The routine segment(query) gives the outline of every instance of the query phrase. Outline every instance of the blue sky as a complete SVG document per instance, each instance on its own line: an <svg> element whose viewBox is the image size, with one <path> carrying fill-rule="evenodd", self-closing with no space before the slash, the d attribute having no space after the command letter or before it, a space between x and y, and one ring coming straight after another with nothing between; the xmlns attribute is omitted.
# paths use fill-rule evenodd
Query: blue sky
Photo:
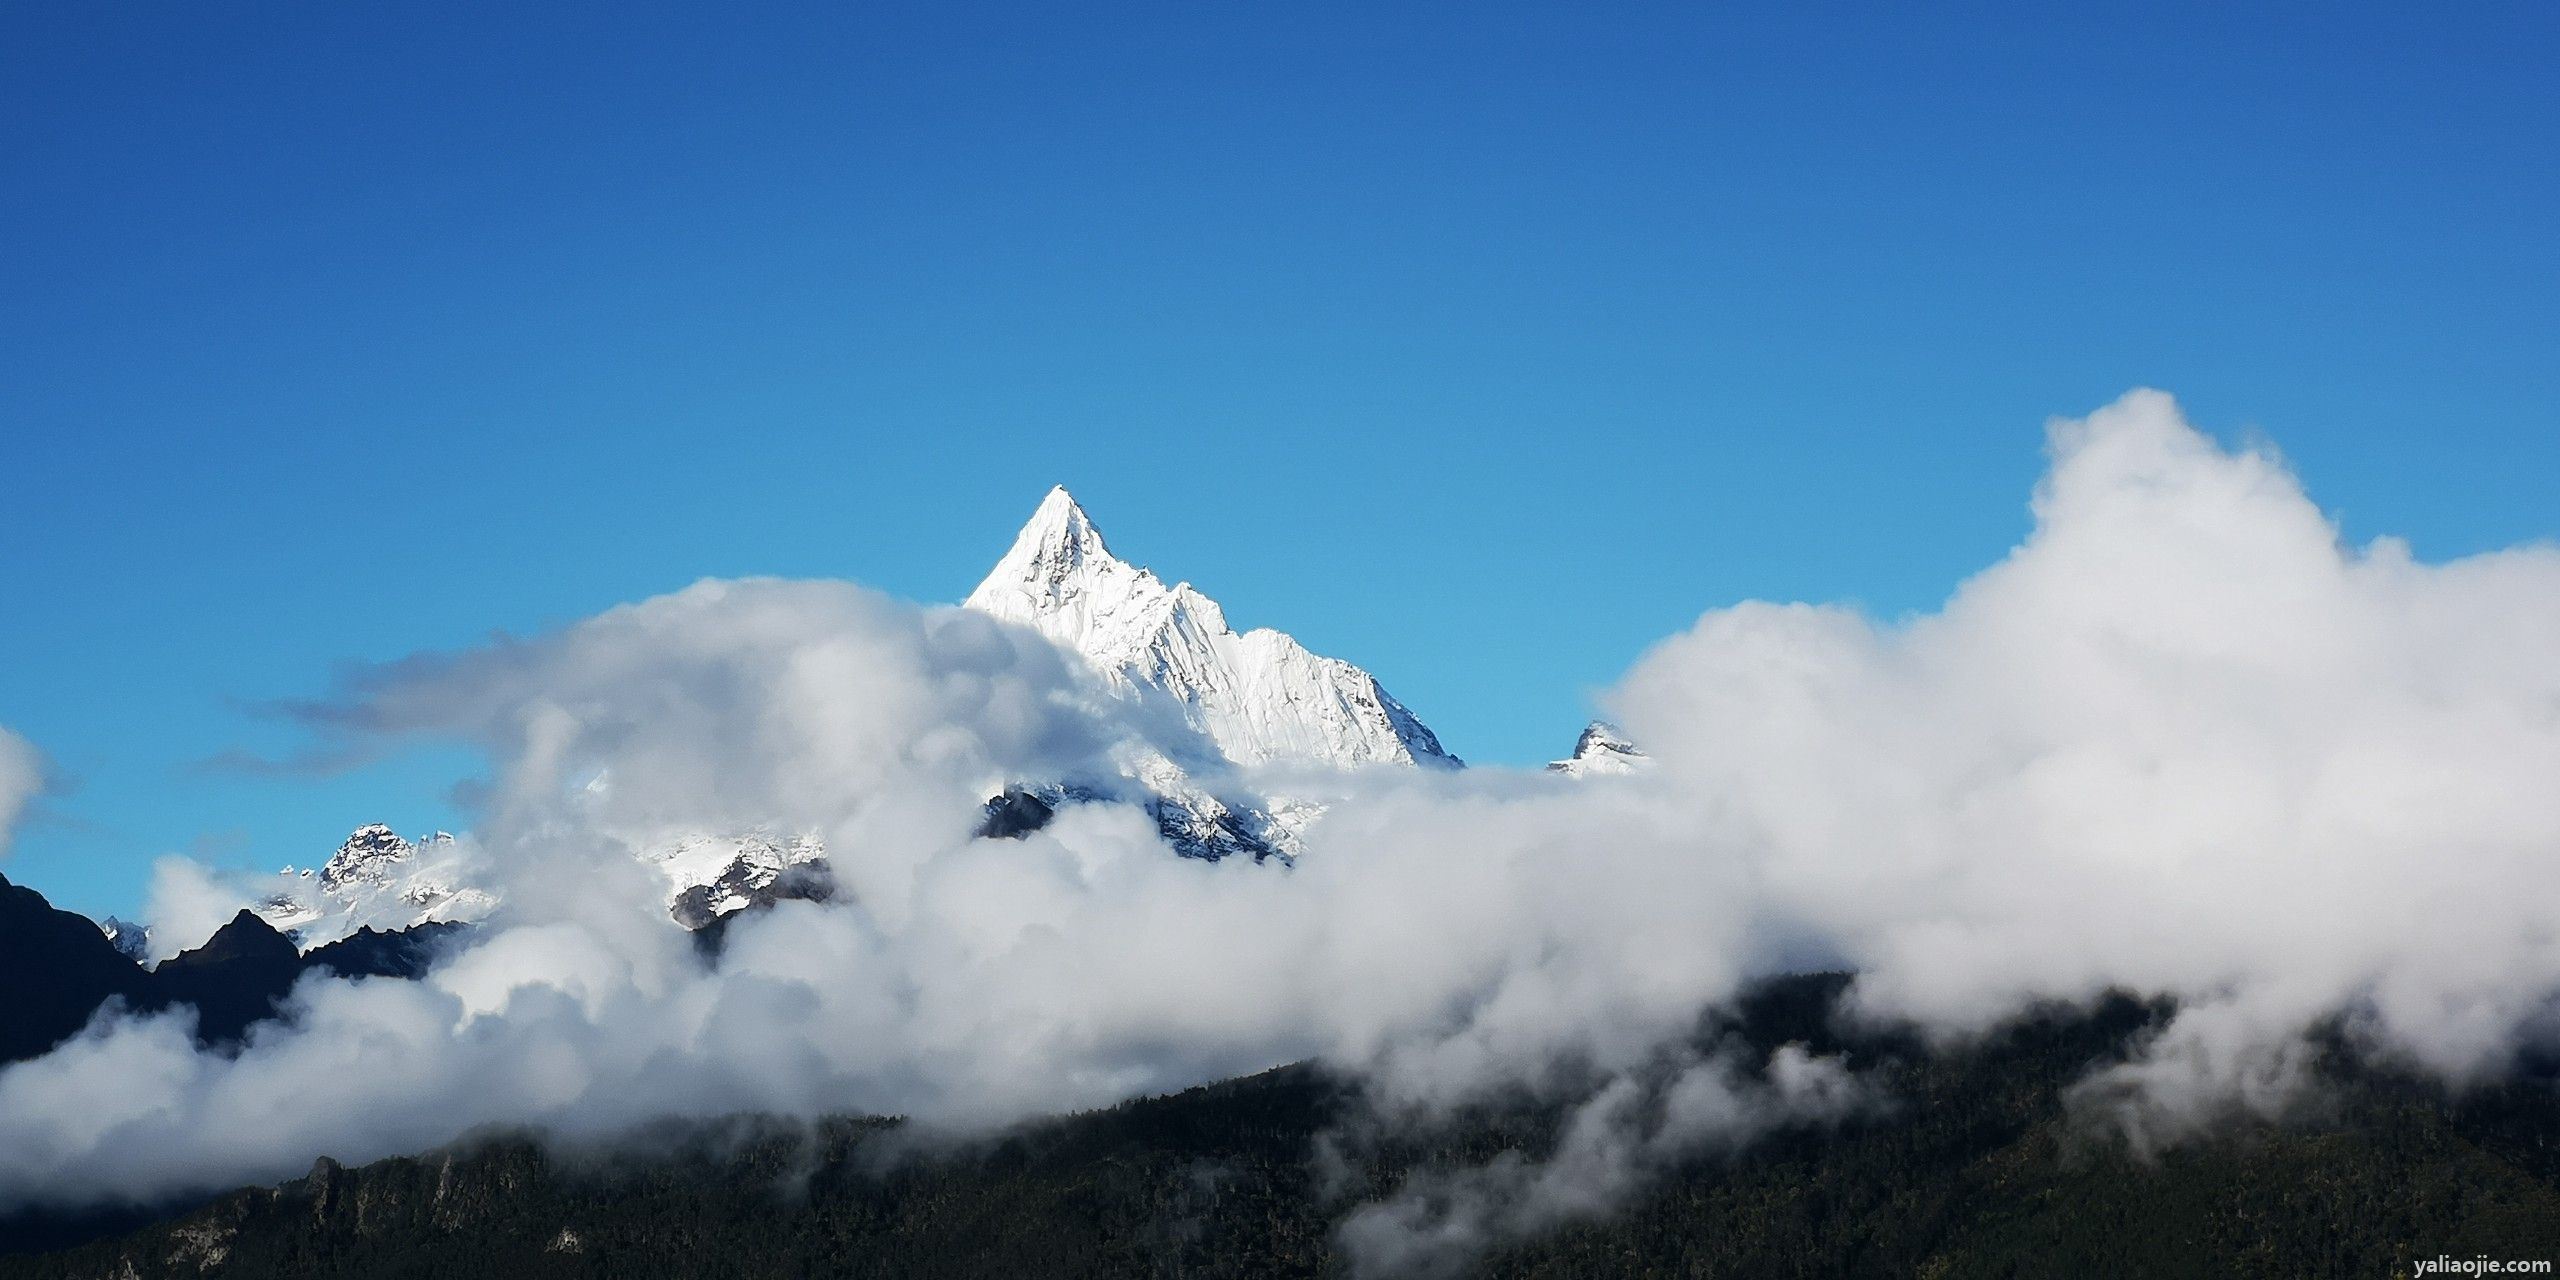
<svg viewBox="0 0 2560 1280"><path fill-rule="evenodd" d="M1887 616L1928 607L2021 534L2044 420L2157 384L2225 437L2272 436L2355 540L2396 532L2436 559L2553 534L2560 468L2559 9L2548 5L2092 6L985 6L948 3L780 7L14 5L0 26L0 718L49 753L57 776L4 870L83 911L132 911L158 853L257 867L317 860L355 823L463 824L447 793L472 762L432 750L333 777L245 776L193 767L229 749L288 750L287 729L244 708L322 690L338 666L554 625L711 574L840 575L923 601L964 594L1050 483L1073 487L1121 553L1372 670L1470 759L1526 763L1568 748L1594 690L1703 609L1750 597L1857 601Z"/></svg>

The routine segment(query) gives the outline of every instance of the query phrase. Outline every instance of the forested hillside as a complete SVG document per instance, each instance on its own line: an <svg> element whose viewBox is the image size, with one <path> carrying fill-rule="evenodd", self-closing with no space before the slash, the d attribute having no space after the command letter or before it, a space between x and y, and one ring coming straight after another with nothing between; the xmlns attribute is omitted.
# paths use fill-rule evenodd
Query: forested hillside
<svg viewBox="0 0 2560 1280"><path fill-rule="evenodd" d="M0 1258L0 1276L746 1276L852 1274L936 1276L1322 1276L1353 1269L1334 1227L1351 1205L1386 1194L1414 1170L1459 1167L1554 1143L1557 1114L1525 1104L1485 1109L1429 1131L1355 1142L1350 1184L1326 1187L1313 1153L1317 1134L1365 1129L1356 1095L1306 1067L1290 1069L1056 1121L966 1148L915 1140L895 1121L841 1120L812 1128L747 1120L657 1133L608 1153L546 1147L511 1136L349 1170L326 1163L286 1187L236 1192L171 1222L55 1255ZM1885 1083L1893 1104L1846 1125L1784 1131L1731 1158L1704 1157L1651 1184L1617 1211L1474 1257L1466 1269L1489 1276L2406 1276L2415 1257L2538 1258L2560 1256L2560 1116L2548 1084L2515 1084L2458 1099L2333 1058L2324 1113L2280 1128L2253 1124L2145 1163L2066 1114L2060 1091L2159 1012L2119 1000L2093 1013L2035 1020L1967 1053L1934 1056L1884 1038L1849 1045ZM1739 1032L1758 1049L1807 1038L1837 1049L1821 1015L1838 979L1797 979L1761 994Z"/></svg>

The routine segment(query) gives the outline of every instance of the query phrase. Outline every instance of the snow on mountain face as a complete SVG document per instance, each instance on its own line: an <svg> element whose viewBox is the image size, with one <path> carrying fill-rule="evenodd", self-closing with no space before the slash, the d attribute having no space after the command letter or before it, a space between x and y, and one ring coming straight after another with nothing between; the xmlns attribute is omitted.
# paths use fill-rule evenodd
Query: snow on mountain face
<svg viewBox="0 0 2560 1280"><path fill-rule="evenodd" d="M1160 789L1145 787L1133 798L1113 789L1083 783L1054 783L1009 787L984 803L978 834L983 838L1017 838L1045 826L1058 810L1074 804L1133 803L1154 823L1159 835L1178 855L1212 862L1241 855L1257 862L1275 858L1286 864L1294 861L1300 829L1322 810L1311 804L1262 798L1250 802L1224 800L1186 782Z"/></svg>
<svg viewBox="0 0 2560 1280"><path fill-rule="evenodd" d="M717 918L772 898L778 885L796 872L822 864L826 846L814 832L783 840L761 831L737 835L693 834L643 852L641 857L661 871L670 889L670 914L687 929L699 928Z"/></svg>
<svg viewBox="0 0 2560 1280"><path fill-rule="evenodd" d="M356 829L325 864L316 870L287 867L276 876L281 883L251 908L270 925L309 946L337 940L366 927L392 931L432 921L472 921L486 916L497 904L496 895L470 885L474 870L467 850L449 834L439 832L412 843L386 825L372 824Z"/></svg>
<svg viewBox="0 0 2560 1280"><path fill-rule="evenodd" d="M1570 757L1548 763L1547 770L1577 777L1623 775L1650 766L1653 761L1612 726L1595 720L1582 733Z"/></svg>
<svg viewBox="0 0 2560 1280"><path fill-rule="evenodd" d="M1377 763L1459 765L1429 729L1364 671L1344 661L1314 655L1284 633L1268 629L1234 633L1217 604L1184 582L1168 587L1149 570L1118 560L1074 498L1061 486L1050 491L1004 557L965 602L966 607L1029 626L1082 655L1123 691L1167 694L1232 763L1249 765L1279 762L1353 766Z"/></svg>
<svg viewBox="0 0 2560 1280"><path fill-rule="evenodd" d="M353 893L367 887L380 888L399 876L418 848L382 824L372 824L356 829L318 872L318 882L324 890L337 893ZM433 845L451 844L452 836L439 832L422 842Z"/></svg>

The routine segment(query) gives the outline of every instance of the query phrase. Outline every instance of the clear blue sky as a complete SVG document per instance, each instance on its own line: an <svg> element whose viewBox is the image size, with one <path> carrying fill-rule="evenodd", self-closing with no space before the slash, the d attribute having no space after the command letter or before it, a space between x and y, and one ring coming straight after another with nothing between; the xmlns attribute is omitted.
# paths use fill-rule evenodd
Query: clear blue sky
<svg viewBox="0 0 2560 1280"><path fill-rule="evenodd" d="M292 745L243 705L322 690L335 666L544 627L712 574L848 576L921 601L964 594L1050 483L1073 487L1121 552L1374 671L1469 758L1529 762L1568 748L1595 688L1702 609L1752 596L1855 600L1888 615L1926 607L2021 534L2044 420L2157 384L2223 435L2271 434L2357 538L2400 532L2437 558L2549 535L2560 525L2560 5L984 6L934 3L818 6L14 4L0 19L0 709L59 771L4 870L85 911L133 910L152 856L186 850L228 866L313 862L364 819L415 829L463 822L446 791L470 761L433 752L330 778L238 777L189 767L226 749Z"/></svg>

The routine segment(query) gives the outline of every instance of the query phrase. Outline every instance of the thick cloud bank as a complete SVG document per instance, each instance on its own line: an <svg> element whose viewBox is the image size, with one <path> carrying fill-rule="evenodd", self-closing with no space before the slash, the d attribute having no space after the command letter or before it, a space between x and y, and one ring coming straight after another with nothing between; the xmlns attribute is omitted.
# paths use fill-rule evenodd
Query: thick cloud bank
<svg viewBox="0 0 2560 1280"><path fill-rule="evenodd" d="M1366 1078L1387 1113L1437 1107L1499 1087L1574 1089L1581 1108L1553 1165L1487 1169L1356 1215L1345 1235L1370 1258L1413 1263L1524 1223L1588 1211L1668 1158L1853 1105L1838 1063L1783 1055L1764 1078L1678 1057L1700 1011L1770 970L1812 962L1854 966L1861 1009L1962 1036L2042 998L2084 999L2112 986L2179 997L2182 1013L2143 1060L2090 1087L2153 1137L2172 1137L2231 1106L2281 1106L2307 1029L2341 1015L2376 1048L2458 1078L2500 1069L2560 989L2560 558L2547 546L2424 566L2391 541L2351 550L2273 457L2225 451L2184 424L2166 396L2144 393L2055 429L2032 537L1928 617L1884 625L1843 609L1753 604L1717 611L1644 657L1610 701L1661 766L1623 779L1386 770L1345 779L1295 867L1177 860L1133 808L1077 805L1025 840L973 840L978 802L1006 783L1098 772L1163 735L1038 637L956 609L917 609L838 583L709 582L538 638L375 669L314 711L351 743L420 735L476 741L494 760L473 842L506 891L509 912L422 982L306 983L289 1026L263 1027L235 1058L199 1054L169 1019L108 1020L47 1058L0 1072L0 1203L146 1195L418 1149L492 1122L601 1134L664 1113L886 1111L957 1126L985 1125L1314 1057ZM753 824L822 831L845 892L742 922L717 968L701 962L628 849L654 831Z"/></svg>
<svg viewBox="0 0 2560 1280"><path fill-rule="evenodd" d="M1617 693L1625 720L1668 762L1674 788L1750 859L1762 917L1829 941L1857 971L1866 1005L1948 1030L1983 1027L2035 996L2083 998L2109 985L2180 996L2186 1008L2142 1074L2163 1089L2274 1102L2298 1036L2316 1019L2345 1013L2376 1046L2457 1077L2503 1067L2560 982L2560 551L2543 545L2428 566L2393 539L2350 550L2275 457L2226 453L2184 423L2168 396L2142 391L2082 421L2055 424L2032 537L1930 616L1888 627L1840 609L1752 604L1717 612L1646 657Z"/></svg>

